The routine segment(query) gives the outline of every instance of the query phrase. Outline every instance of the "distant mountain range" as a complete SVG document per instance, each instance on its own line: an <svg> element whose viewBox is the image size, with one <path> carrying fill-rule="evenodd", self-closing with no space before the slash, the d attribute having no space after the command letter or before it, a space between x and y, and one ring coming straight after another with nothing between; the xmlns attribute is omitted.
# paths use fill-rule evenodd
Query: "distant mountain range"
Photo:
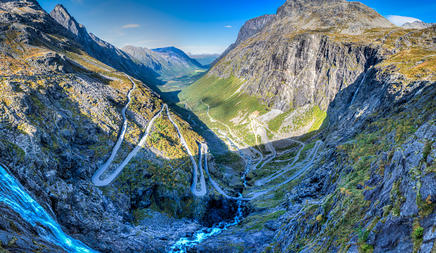
<svg viewBox="0 0 436 253"><path fill-rule="evenodd" d="M188 54L190 57L196 60L201 64L205 66L211 65L220 55L221 54Z"/></svg>
<svg viewBox="0 0 436 253"><path fill-rule="evenodd" d="M186 53L179 49L174 47L159 48L155 49L150 49L142 47L128 46L124 46L122 50L138 61L151 69L160 75L159 79L167 81L168 80L180 77L194 74L198 71L205 71L206 67L201 64L197 61L188 56Z"/></svg>
<svg viewBox="0 0 436 253"><path fill-rule="evenodd" d="M400 26L406 29L423 29L428 28L436 24L436 23L427 23L417 20L419 21L409 22L408 22Z"/></svg>

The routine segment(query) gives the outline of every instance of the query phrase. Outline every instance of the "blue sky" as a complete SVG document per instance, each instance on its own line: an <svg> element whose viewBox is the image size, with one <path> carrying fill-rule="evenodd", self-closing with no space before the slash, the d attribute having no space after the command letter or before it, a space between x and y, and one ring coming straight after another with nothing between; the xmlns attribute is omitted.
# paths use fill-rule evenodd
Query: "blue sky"
<svg viewBox="0 0 436 253"><path fill-rule="evenodd" d="M151 48L170 46L175 46L192 53L221 53L230 44L235 41L239 29L245 21L251 18L265 14L273 14L286 0L38 0L42 7L49 12L59 3L63 4L76 19L87 27L88 31L119 47L130 45L143 46ZM417 18L426 22L436 22L436 0L423 0L414 2L402 0L363 0L362 2L378 11L381 15L397 15Z"/></svg>

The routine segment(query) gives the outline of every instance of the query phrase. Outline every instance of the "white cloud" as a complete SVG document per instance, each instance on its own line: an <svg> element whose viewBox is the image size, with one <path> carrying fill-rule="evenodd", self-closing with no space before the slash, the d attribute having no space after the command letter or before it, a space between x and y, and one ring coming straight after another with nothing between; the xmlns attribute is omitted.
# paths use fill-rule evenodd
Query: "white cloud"
<svg viewBox="0 0 436 253"><path fill-rule="evenodd" d="M141 26L138 24L126 24L121 27L124 29L138 28Z"/></svg>
<svg viewBox="0 0 436 253"><path fill-rule="evenodd" d="M422 21L416 18L403 16L391 15L389 15L385 17L392 23L398 26L401 26L406 23L411 23L417 21Z"/></svg>
<svg viewBox="0 0 436 253"><path fill-rule="evenodd" d="M232 26L230 25L226 25L223 27L228 28L232 28Z"/></svg>

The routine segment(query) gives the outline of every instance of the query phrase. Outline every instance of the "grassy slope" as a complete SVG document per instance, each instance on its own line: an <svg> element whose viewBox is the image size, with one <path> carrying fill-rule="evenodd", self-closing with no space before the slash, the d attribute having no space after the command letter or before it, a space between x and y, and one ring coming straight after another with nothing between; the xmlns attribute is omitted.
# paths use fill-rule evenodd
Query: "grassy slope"
<svg viewBox="0 0 436 253"><path fill-rule="evenodd" d="M245 119L250 115L256 112L262 114L267 113L267 107L262 104L258 98L237 91L244 81L234 77L223 79L211 76L205 76L192 85L183 90L180 95L181 101L188 104L193 110L211 129L216 128L227 130L223 125L211 122L207 115L207 103L210 107L210 114L213 118L230 126L234 132L240 136L247 144L254 144L254 136L247 134L247 130L248 126L247 122L240 124L236 124L230 120L243 115Z"/></svg>

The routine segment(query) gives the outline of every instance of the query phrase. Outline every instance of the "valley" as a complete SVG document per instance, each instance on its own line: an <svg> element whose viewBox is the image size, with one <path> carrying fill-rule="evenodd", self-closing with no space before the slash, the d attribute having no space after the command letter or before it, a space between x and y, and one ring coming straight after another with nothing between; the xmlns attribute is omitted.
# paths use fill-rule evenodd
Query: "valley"
<svg viewBox="0 0 436 253"><path fill-rule="evenodd" d="M128 45L120 49L90 33L61 5L57 5L49 15L36 0L5 0L0 2L0 231L0 252L401 252L436 252L436 25L398 27L363 3L340 0L287 0L274 14L261 16L247 21L241 28L235 41L222 55L192 55L174 47L151 49Z"/></svg>

